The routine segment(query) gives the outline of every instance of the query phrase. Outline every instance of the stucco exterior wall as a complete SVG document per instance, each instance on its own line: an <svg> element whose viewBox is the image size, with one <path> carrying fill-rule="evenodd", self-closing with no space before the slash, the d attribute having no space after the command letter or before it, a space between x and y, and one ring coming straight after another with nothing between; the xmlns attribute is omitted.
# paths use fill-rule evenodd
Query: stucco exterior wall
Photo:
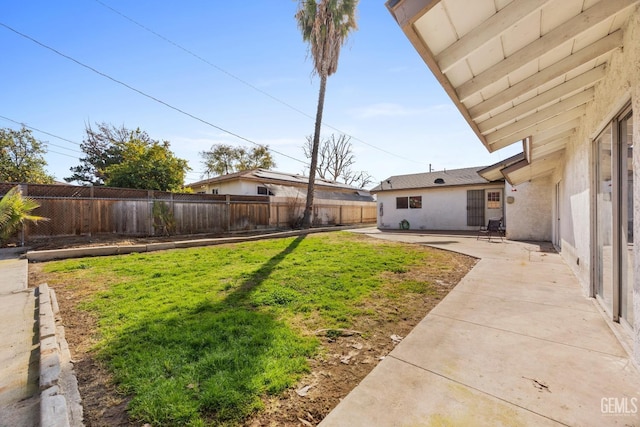
<svg viewBox="0 0 640 427"><path fill-rule="evenodd" d="M202 188L198 188L195 190L199 192L203 191L207 194L212 194L212 189L218 189L218 194L223 195L223 194L244 195L257 195L257 190L254 185L250 188L248 187L246 182L238 181L233 181L231 182L223 182L211 184L207 184L204 189ZM253 190L253 193L248 191Z"/></svg>
<svg viewBox="0 0 640 427"><path fill-rule="evenodd" d="M228 182L220 183L214 186L214 187L218 188L218 193L221 194L249 195L257 195L257 188L258 184L254 182L242 181L237 181L233 182Z"/></svg>
<svg viewBox="0 0 640 427"><path fill-rule="evenodd" d="M591 194L592 166L592 141L588 138L576 136L567 144L564 167L559 178L554 183L559 181L563 197L560 202L560 240L561 254L580 282L585 296L590 295L590 281L591 253L590 246L592 217L591 212L592 198Z"/></svg>
<svg viewBox="0 0 640 427"><path fill-rule="evenodd" d="M623 29L624 39L624 48L615 51L607 68L606 77L595 86L595 100L588 105L581 127L566 148L564 167L559 177L564 195L561 208L562 216L561 234L562 242L562 255L575 272L582 285L585 295L591 295L590 263L591 251L592 217L593 141L607 124L631 101L633 106L633 141L640 141L640 9L637 8ZM635 329L632 339L635 360L640 364L640 249L634 244L634 317ZM634 185L634 235L640 236L640 186ZM634 181L640 179L640 151L637 147L633 153Z"/></svg>
<svg viewBox="0 0 640 427"><path fill-rule="evenodd" d="M550 177L545 177L521 184L515 187L506 183L505 196L506 238L513 240L551 241L551 226L552 186Z"/></svg>
<svg viewBox="0 0 640 427"><path fill-rule="evenodd" d="M377 193L378 213L377 224L379 229L400 229L399 223L403 220L407 220L410 225L410 229L425 230L477 230L479 226L467 226L467 190L503 190L502 185L492 185L490 186L475 186L453 187L410 190L387 191ZM422 209L396 209L396 197L410 197L412 196L422 196Z"/></svg>

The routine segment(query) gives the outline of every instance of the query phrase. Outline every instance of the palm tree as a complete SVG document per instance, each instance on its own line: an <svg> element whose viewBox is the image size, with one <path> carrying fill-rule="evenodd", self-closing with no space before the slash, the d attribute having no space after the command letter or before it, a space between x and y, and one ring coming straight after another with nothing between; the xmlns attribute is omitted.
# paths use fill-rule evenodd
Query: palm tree
<svg viewBox="0 0 640 427"><path fill-rule="evenodd" d="M35 222L48 219L43 217L32 215L30 212L40 206L36 201L28 197L23 196L19 186L15 186L8 191L0 200L0 242L9 238L23 225L25 221L30 221Z"/></svg>
<svg viewBox="0 0 640 427"><path fill-rule="evenodd" d="M309 228L311 225L314 193L314 189L320 134L324 104L327 77L336 73L340 51L350 32L357 28L355 12L359 0L300 0L298 10L295 16L304 41L309 43L309 47L314 63L314 73L320 76L320 84L310 165L306 204L302 224L303 228Z"/></svg>

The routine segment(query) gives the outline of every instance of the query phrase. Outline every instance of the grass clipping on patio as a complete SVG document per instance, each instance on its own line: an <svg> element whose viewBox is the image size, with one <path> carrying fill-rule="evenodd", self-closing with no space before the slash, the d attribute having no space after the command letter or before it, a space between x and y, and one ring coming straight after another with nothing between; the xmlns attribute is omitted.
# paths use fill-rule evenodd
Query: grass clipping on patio
<svg viewBox="0 0 640 427"><path fill-rule="evenodd" d="M435 285L426 278L405 280L401 276L414 267L427 265L440 271L451 268L445 252L426 251L414 246L379 241L348 233L339 232L212 247L53 262L45 264L44 270L51 285L65 283L83 295L81 309L89 311L98 320L98 335L94 351L110 370L120 390L132 397L128 410L132 419L157 425L205 425L211 423L237 423L261 409L263 395L276 395L293 386L302 375L309 371L309 359L320 350L317 330L349 330L357 319L364 317L376 318L375 306L387 300L429 294Z"/></svg>

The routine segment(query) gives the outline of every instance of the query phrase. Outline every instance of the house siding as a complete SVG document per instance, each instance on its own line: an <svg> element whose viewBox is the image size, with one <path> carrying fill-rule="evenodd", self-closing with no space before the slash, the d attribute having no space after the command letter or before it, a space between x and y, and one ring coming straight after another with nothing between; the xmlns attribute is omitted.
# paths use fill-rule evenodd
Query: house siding
<svg viewBox="0 0 640 427"><path fill-rule="evenodd" d="M561 208L561 254L576 274L582 286L585 296L591 296L591 262L593 207L592 181L593 177L593 141L603 129L621 110L628 102L632 100L633 114L633 137L636 142L640 141L640 12L637 7L624 28L624 48L614 52L605 77L595 87L595 101L589 104L583 118L582 126L566 147L564 168L554 176L550 188L557 182L561 183L564 198ZM640 363L640 251L635 244L634 251L634 331L632 338L632 351L636 362ZM640 184L634 187L634 235L640 236ZM633 154L634 182L640 182L640 149L636 148Z"/></svg>
<svg viewBox="0 0 640 427"><path fill-rule="evenodd" d="M400 221L407 220L410 224L410 229L425 230L443 230L447 231L466 230L477 230L478 226L467 226L467 190L492 190L503 191L503 186L494 185L488 186L473 186L451 187L424 189L401 190L390 192L377 192L378 206L378 229L400 229ZM410 197L412 196L422 196L422 209L396 209L396 197ZM382 204L382 216L380 208Z"/></svg>
<svg viewBox="0 0 640 427"><path fill-rule="evenodd" d="M515 187L506 183L505 199L510 198L505 204L506 232L507 238L514 240L551 241L551 216L548 214L551 210L552 203L551 182L550 176L521 184Z"/></svg>

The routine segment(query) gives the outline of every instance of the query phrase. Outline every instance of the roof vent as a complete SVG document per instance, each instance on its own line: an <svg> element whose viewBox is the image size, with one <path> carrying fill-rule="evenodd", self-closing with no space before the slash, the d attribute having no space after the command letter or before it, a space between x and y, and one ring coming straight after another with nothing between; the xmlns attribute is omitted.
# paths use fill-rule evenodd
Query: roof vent
<svg viewBox="0 0 640 427"><path fill-rule="evenodd" d="M437 184L444 184L445 182L443 178L438 178L434 180L434 183Z"/></svg>

